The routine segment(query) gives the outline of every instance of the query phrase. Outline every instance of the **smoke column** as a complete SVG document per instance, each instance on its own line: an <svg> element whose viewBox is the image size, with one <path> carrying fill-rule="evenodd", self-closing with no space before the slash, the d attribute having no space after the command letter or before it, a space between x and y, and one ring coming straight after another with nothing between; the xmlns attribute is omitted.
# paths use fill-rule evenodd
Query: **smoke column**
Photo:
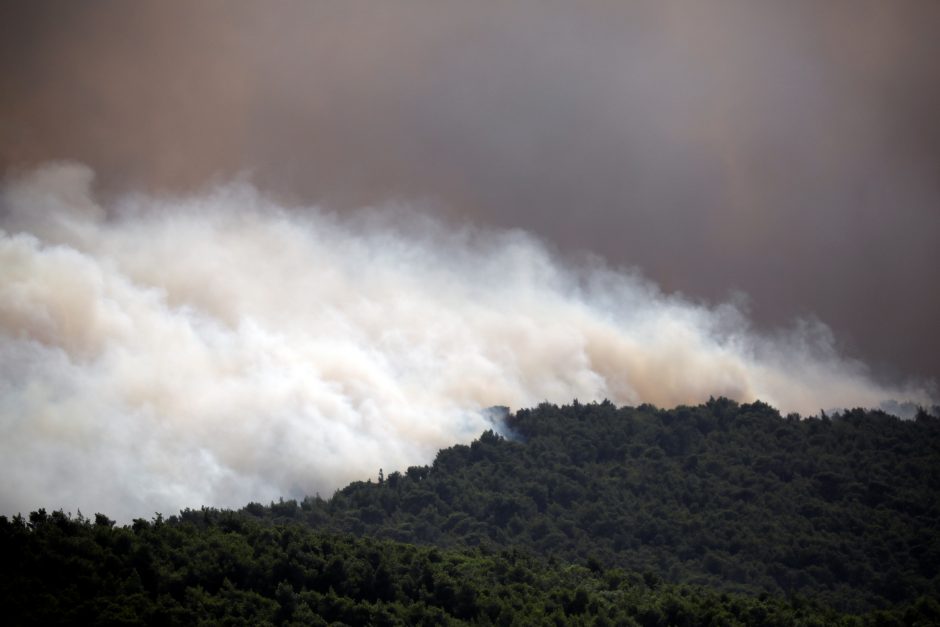
<svg viewBox="0 0 940 627"><path fill-rule="evenodd" d="M0 510L9 514L42 506L105 512L123 519L202 505L227 506L331 491L352 480L429 461L438 448L472 438L491 425L480 410L492 405L531 406L542 401L599 400L672 406L724 395L743 401L761 399L783 410L815 413L821 408L876 405L891 398L929 404L931 391L927 386L886 387L873 382L862 365L839 357L824 325L803 320L771 337L750 330L746 314L733 304L705 305L664 293L633 271L608 268L598 261L564 264L536 239L522 231L491 231L445 224L401 205L338 215L319 208L281 208L248 184L232 183L182 197L127 196L103 206L92 193L93 171L78 164L49 164L4 185L0 228L0 452L4 465L0 487Z"/></svg>

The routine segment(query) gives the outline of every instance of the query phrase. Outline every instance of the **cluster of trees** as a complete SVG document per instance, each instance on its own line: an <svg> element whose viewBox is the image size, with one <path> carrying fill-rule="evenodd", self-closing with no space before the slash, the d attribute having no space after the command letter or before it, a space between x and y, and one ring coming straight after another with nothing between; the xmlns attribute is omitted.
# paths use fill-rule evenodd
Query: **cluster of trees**
<svg viewBox="0 0 940 627"><path fill-rule="evenodd" d="M906 422L884 413L858 410L814 418L784 417L764 403L739 405L724 398L700 406L661 410L648 406L618 408L608 402L522 410L506 418L506 439L489 431L469 446L459 445L440 451L433 465L388 474L381 482L354 482L327 500L313 498L245 508L244 512L272 520L302 520L317 528L446 547L483 546L520 548L539 555L580 563L595 558L601 565L651 573L663 580L749 594L806 594L841 610L861 612L915 601L920 596L940 596L940 420L925 414Z"/></svg>
<svg viewBox="0 0 940 627"><path fill-rule="evenodd" d="M441 450L433 463L351 484L326 500L316 497L247 506L238 512L202 508L121 527L100 513L93 520L42 510L0 522L0 601L11 624L186 624L437 625L441 624L726 625L904 625L940 623L940 420L922 413L913 422L861 410L811 418L783 417L764 403L741 405L721 398L700 406L661 410L651 406L617 408L609 402L562 406L546 404L505 416L504 437L488 430L476 442Z"/></svg>
<svg viewBox="0 0 940 627"><path fill-rule="evenodd" d="M379 625L595 625L651 626L720 625L897 625L940 620L940 604L926 599L908 607L858 617L844 614L802 598L785 599L720 593L690 586L666 584L650 573L641 576L616 568L605 569L595 559L583 564L547 563L517 550L506 549L494 552L484 548L452 550L320 532L298 523L264 523L242 513L204 509L119 527L100 514L91 520L37 510L26 519L0 517L0 591L6 624L25 625L81 624L86 625Z"/></svg>

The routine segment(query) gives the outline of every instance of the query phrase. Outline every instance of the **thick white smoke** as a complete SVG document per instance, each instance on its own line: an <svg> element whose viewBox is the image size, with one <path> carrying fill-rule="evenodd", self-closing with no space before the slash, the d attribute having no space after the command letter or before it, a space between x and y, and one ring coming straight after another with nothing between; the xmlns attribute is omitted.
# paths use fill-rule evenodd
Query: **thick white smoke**
<svg viewBox="0 0 940 627"><path fill-rule="evenodd" d="M923 387L891 388L871 382L860 365L838 357L826 328L806 322L772 338L756 334L735 305L708 307L664 294L639 276L596 265L574 269L561 264L538 242L521 232L487 232L449 226L395 208L341 217L316 209L289 210L276 206L245 184L226 185L199 196L170 199L134 197L103 207L91 196L92 171L79 165L55 164L5 185L0 240L0 510L6 514L43 507L102 511L122 519L202 505L237 506L253 500L329 492L347 482L430 460L437 448L474 437L489 426L481 408L608 398L618 403L670 406L722 394L744 401L760 398L785 411L812 412L836 406L875 406L890 397L928 404L931 392Z"/></svg>

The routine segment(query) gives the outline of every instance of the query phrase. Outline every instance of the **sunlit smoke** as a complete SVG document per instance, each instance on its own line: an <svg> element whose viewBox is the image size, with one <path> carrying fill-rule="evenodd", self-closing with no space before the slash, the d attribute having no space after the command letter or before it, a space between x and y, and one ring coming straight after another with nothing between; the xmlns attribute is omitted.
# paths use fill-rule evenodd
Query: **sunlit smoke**
<svg viewBox="0 0 940 627"><path fill-rule="evenodd" d="M926 386L888 387L872 381L861 364L840 357L825 326L804 320L770 337L751 330L745 313L733 304L709 306L664 293L638 274L593 263L563 264L537 240L521 231L488 231L440 223L400 205L339 216L318 208L283 208L246 184L222 185L204 193L177 198L127 197L103 207L90 192L94 173L79 164L51 164L7 184L3 189L0 246L0 446L4 468L0 482L0 510L9 514L41 506L103 511L123 519L202 505L237 506L252 501L330 492L350 481L429 461L438 448L472 438L490 426L485 407L609 399L619 404L677 405L723 395L743 401L761 399L785 411L813 412L834 407L875 406L891 398L929 405L932 391Z"/></svg>

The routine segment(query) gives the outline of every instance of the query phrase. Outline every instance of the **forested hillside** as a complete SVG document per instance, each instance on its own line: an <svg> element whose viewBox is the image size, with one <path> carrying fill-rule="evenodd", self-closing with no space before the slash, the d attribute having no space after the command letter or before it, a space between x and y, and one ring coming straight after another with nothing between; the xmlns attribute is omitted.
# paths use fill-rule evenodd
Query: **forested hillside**
<svg viewBox="0 0 940 627"><path fill-rule="evenodd" d="M351 484L331 497L249 505L237 512L202 508L121 527L100 513L93 520L40 510L26 517L0 518L0 598L9 624L285 624L342 625L535 624L558 625L940 625L940 420L922 413L914 422L862 410L814 418L783 417L764 403L742 405L720 398L701 406L661 410L648 406L618 408L607 402L558 407L546 404L504 416L504 437L487 431L474 443L441 450L431 466L377 474L376 480Z"/></svg>
<svg viewBox="0 0 940 627"><path fill-rule="evenodd" d="M547 404L506 417L507 439L488 431L478 441L440 451L432 466L390 473L380 481L351 484L328 500L314 499L245 508L258 516L304 520L318 528L446 547L485 545L522 548L544 558L622 568L676 583L687 583L752 594L805 594L841 610L860 611L892 606L925 596L940 597L940 420L922 413L916 421L903 421L881 412L850 411L833 417L783 417L763 403L742 405L721 398L700 406L661 410L649 406L617 408L609 402L558 407Z"/></svg>
<svg viewBox="0 0 940 627"><path fill-rule="evenodd" d="M35 512L28 521L0 519L0 595L6 625L263 625L267 624L377 626L473 624L484 625L815 625L898 624L940 615L940 607L929 602L867 616L862 621L800 599L757 598L664 584L654 577L642 577L624 570L557 564L547 568L543 561L513 550L491 552L484 549L446 550L387 541L326 534L295 523L268 525L236 513L204 510L165 520L138 521L131 527L117 528L104 515L94 521L74 519L60 513Z"/></svg>

